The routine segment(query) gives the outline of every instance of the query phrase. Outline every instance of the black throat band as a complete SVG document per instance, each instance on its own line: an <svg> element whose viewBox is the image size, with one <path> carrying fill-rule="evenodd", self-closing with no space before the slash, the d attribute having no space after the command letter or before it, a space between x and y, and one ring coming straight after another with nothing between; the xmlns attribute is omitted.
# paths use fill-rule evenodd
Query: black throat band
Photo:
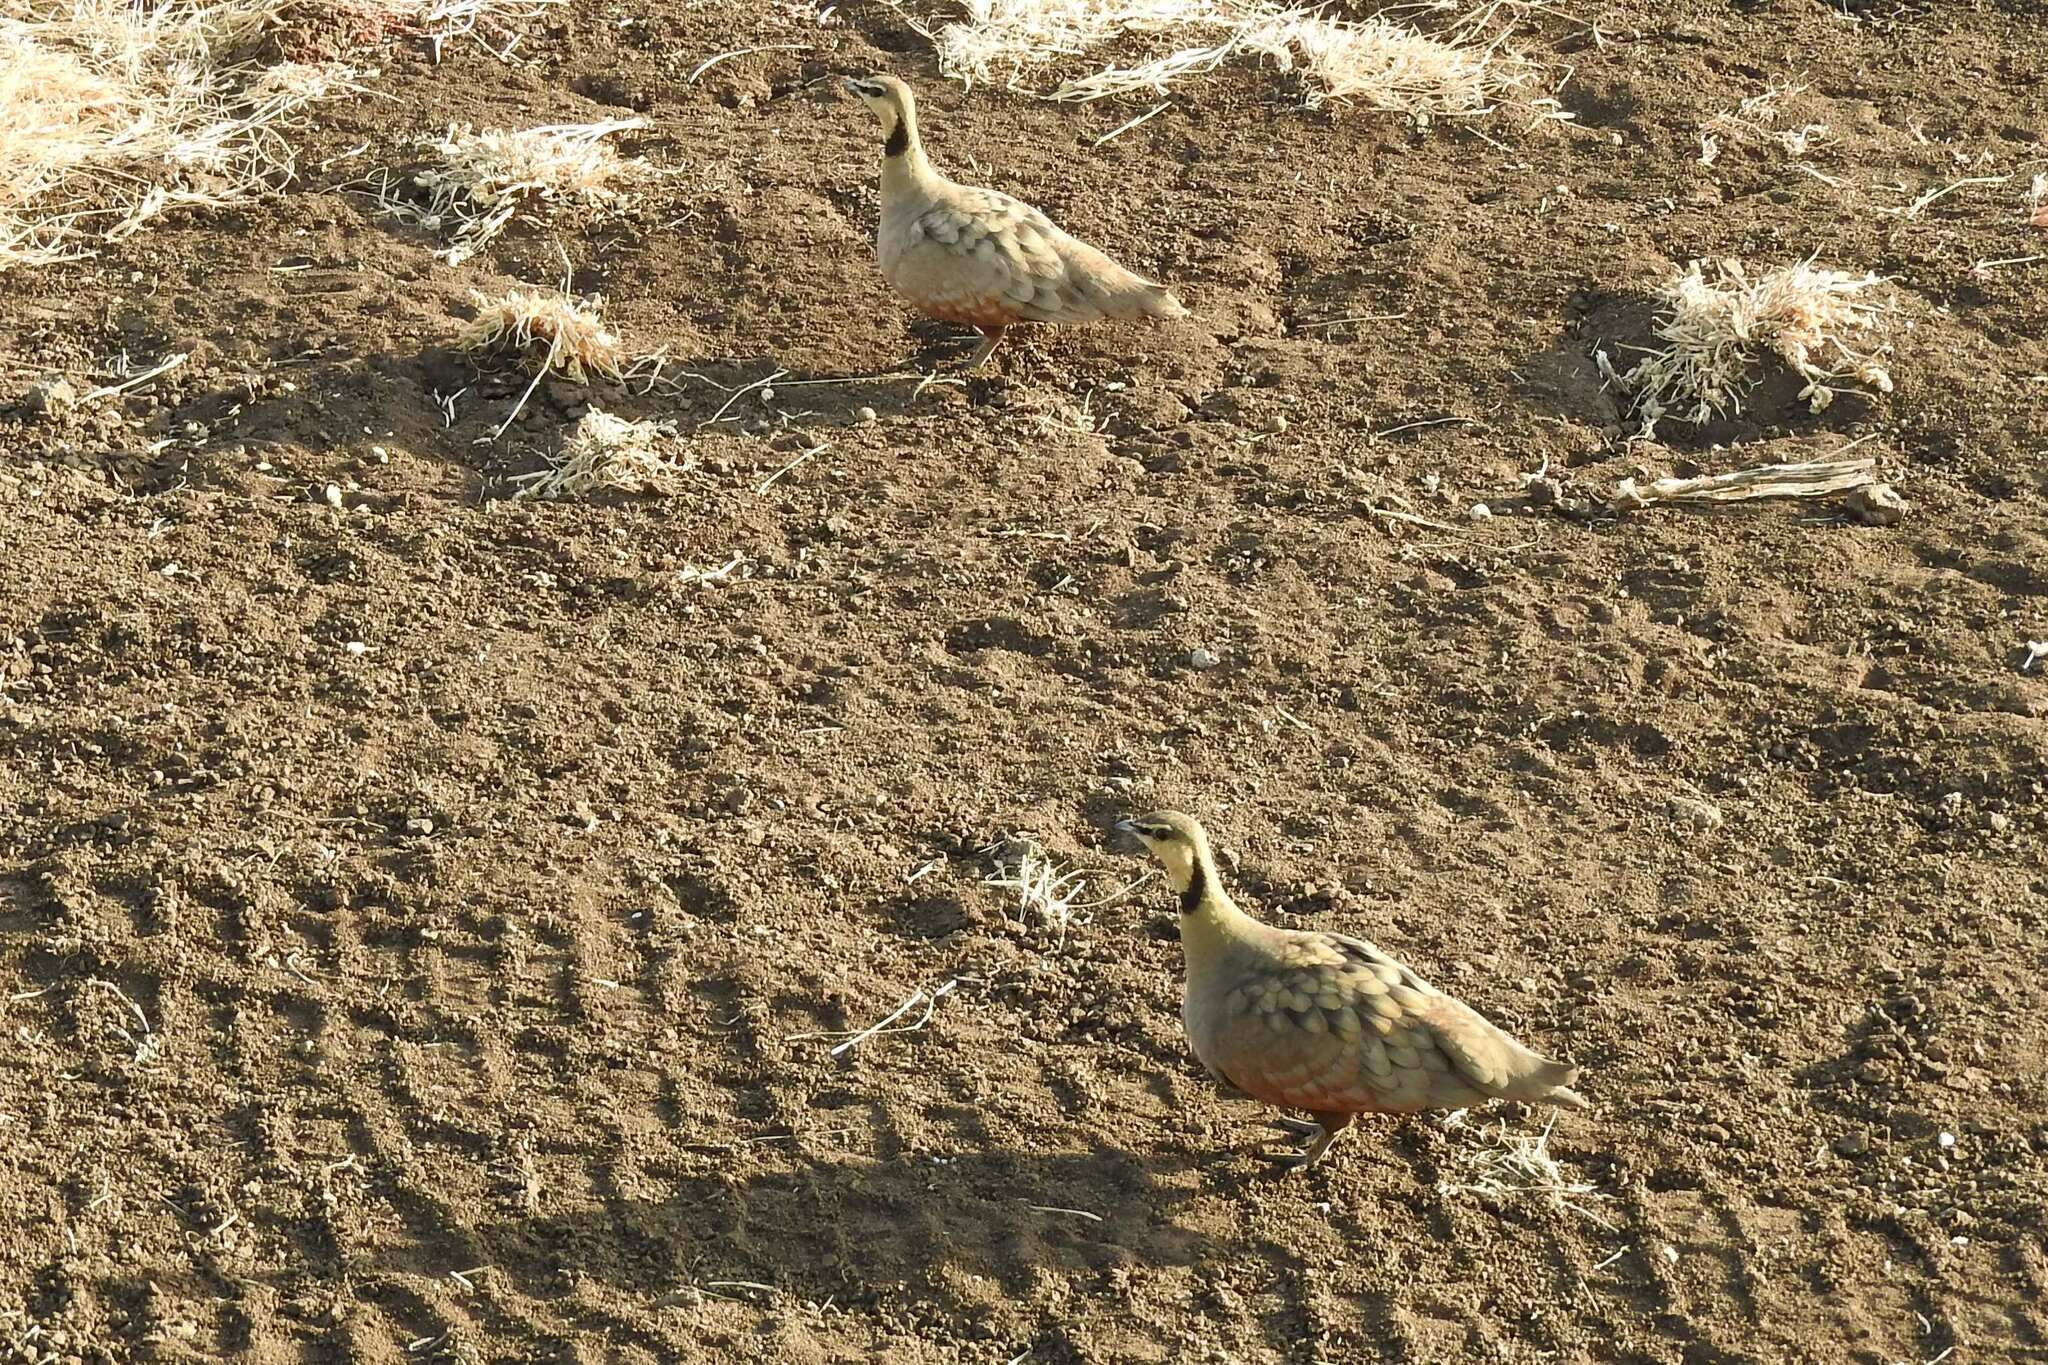
<svg viewBox="0 0 2048 1365"><path fill-rule="evenodd" d="M1200 906L1206 893L1207 885L1207 873L1202 863L1198 859L1193 866L1189 882L1185 890L1180 894L1180 910L1183 915L1194 913Z"/></svg>
<svg viewBox="0 0 2048 1365"><path fill-rule="evenodd" d="M904 123L900 120L895 123L887 137L884 148L885 156L891 158L903 155L908 149L910 141L908 131Z"/></svg>

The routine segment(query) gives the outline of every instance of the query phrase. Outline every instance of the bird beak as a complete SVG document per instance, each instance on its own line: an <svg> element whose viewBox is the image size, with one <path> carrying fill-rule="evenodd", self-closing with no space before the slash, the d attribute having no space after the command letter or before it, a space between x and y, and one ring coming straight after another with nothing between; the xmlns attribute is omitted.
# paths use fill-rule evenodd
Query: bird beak
<svg viewBox="0 0 2048 1365"><path fill-rule="evenodd" d="M1139 852L1146 851L1147 847L1133 820L1127 819L1116 822L1113 828L1117 835L1122 837L1115 841L1127 851Z"/></svg>
<svg viewBox="0 0 2048 1365"><path fill-rule="evenodd" d="M845 76L842 80L842 88L857 98L862 97L862 93L857 82L857 78Z"/></svg>

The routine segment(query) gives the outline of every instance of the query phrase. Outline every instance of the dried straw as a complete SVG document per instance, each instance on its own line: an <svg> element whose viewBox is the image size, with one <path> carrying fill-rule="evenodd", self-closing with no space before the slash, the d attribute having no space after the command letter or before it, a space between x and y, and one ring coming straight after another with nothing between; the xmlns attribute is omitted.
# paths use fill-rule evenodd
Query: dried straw
<svg viewBox="0 0 2048 1365"><path fill-rule="evenodd" d="M285 136L306 106L354 90L358 73L349 67L288 63L262 68L234 60L266 31L272 11L259 0L75 0L67 14L29 19L0 18L0 270L87 257L176 208L229 205L279 188L293 173L293 151Z"/></svg>
<svg viewBox="0 0 2048 1365"><path fill-rule="evenodd" d="M1855 386L1883 393L1892 392L1892 378L1876 357L1884 352L1885 309L1867 299L1864 292L1883 282L1877 275L1854 276L1814 266L1811 259L1750 279L1739 260L1715 261L1711 279L1696 260L1656 290L1664 311L1654 332L1665 344L1625 374L1617 374L1603 351L1596 357L1611 380L1635 398L1643 437L1653 436L1657 423L1670 414L1695 424L1739 410L1767 358L1775 358L1808 381L1799 394L1816 413L1830 405L1839 386Z"/></svg>

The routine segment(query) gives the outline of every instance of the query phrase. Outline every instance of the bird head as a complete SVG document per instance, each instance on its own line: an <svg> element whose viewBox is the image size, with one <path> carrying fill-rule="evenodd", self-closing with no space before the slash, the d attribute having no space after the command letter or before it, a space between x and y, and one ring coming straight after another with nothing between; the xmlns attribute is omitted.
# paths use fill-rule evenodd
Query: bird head
<svg viewBox="0 0 2048 1365"><path fill-rule="evenodd" d="M844 88L861 99L880 121L892 142L913 123L914 97L908 85L896 77L885 75L848 76L843 82Z"/></svg>
<svg viewBox="0 0 2048 1365"><path fill-rule="evenodd" d="M1117 830L1134 838L1161 863L1174 890L1185 893L1194 880L1197 870L1209 857L1208 839L1201 825L1193 817L1168 809L1120 821Z"/></svg>

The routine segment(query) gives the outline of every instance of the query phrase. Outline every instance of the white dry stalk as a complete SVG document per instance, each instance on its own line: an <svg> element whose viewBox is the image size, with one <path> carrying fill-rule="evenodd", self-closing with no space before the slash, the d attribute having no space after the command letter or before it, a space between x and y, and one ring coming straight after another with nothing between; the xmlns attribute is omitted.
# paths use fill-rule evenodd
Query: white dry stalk
<svg viewBox="0 0 2048 1365"><path fill-rule="evenodd" d="M123 1025L115 1025L116 1029L134 1050L133 1060L139 1064L149 1062L156 1057L161 1047L160 1039L151 1029L146 1015L139 1005L114 983L97 978L88 978L85 984L109 993L121 1002L134 1017L140 1030L139 1038Z"/></svg>
<svg viewBox="0 0 2048 1365"><path fill-rule="evenodd" d="M1733 109L1716 114L1700 125L1698 134L1702 149L1699 160L1702 165L1712 165L1721 151L1724 139L1732 145L1774 144L1790 157L1802 157L1814 145L1829 136L1828 124L1810 123L1793 128L1778 128L1779 102L1802 92L1808 87L1772 84L1759 94L1743 100Z"/></svg>
<svg viewBox="0 0 2048 1365"><path fill-rule="evenodd" d="M1446 1115L1441 1126L1449 1133L1477 1132L1482 1144L1462 1147L1458 1154L1464 1178L1440 1180L1436 1189L1444 1195L1473 1195L1492 1205L1518 1198L1536 1198L1557 1209L1569 1210L1610 1231L1614 1226L1592 1211L1587 1202L1609 1198L1595 1184L1573 1177L1548 1151L1549 1123L1540 1134L1511 1133L1505 1120L1477 1130L1465 1120L1465 1111L1458 1110Z"/></svg>
<svg viewBox="0 0 2048 1365"><path fill-rule="evenodd" d="M1815 497L1844 492L1877 483L1874 459L1867 457L1848 460L1779 463L1695 478L1663 478L1640 486L1633 477L1623 479L1616 488L1616 509L1640 508L1659 503L1688 502L1724 502L1783 497Z"/></svg>
<svg viewBox="0 0 2048 1365"><path fill-rule="evenodd" d="M682 488L682 476L695 466L694 457L685 452L680 460L663 453L663 446L681 439L673 424L625 420L593 406L568 430L562 448L545 469L515 477L517 498L555 498L607 491L674 494Z"/></svg>
<svg viewBox="0 0 2048 1365"><path fill-rule="evenodd" d="M830 1049L830 1055L836 1057L872 1038L893 1033L915 1032L925 1027L933 1017L938 1001L952 992L960 983L960 978L953 978L929 990L919 987L892 1012L873 1025L857 1031L834 1031L791 1035L785 1041L802 1041L826 1038L839 1038L844 1040ZM911 1023L898 1026L895 1022L921 1004L925 1006L923 1014Z"/></svg>
<svg viewBox="0 0 2048 1365"><path fill-rule="evenodd" d="M1525 78L1521 63L1480 33L1500 6L1487 5L1439 39L1378 16L1358 21L1332 19L1315 8L1290 8L1270 0L965 0L966 17L939 30L934 40L942 72L966 85L994 81L1059 100L1082 101L1140 93L1162 94L1191 76L1211 72L1235 55L1264 57L1304 75L1306 104L1352 103L1419 116L1480 114ZM1090 75L1039 90L1044 71L1128 36L1163 36L1184 45L1135 64L1112 64Z"/></svg>
<svg viewBox="0 0 2048 1365"><path fill-rule="evenodd" d="M463 263L497 236L516 215L545 219L559 212L581 213L587 225L624 208L631 202L626 187L655 173L645 160L621 158L603 138L644 126L644 120L636 118L581 125L553 125L515 131L475 130L455 124L440 138L421 139L433 160L411 177L411 185L426 195L424 205L406 197L402 186L386 173L377 186L377 202L383 213L435 233L451 228L448 246L438 253L450 266Z"/></svg>
<svg viewBox="0 0 2048 1365"><path fill-rule="evenodd" d="M1063 949L1070 926L1089 923L1084 912L1121 900L1150 877L1150 872L1106 895L1084 901L1088 874L1078 870L1062 870L1036 841L1021 835L981 850L993 856L993 870L983 878L983 885L996 890L1014 893L1017 902L1014 926L1019 933L1051 932L1057 949Z"/></svg>
<svg viewBox="0 0 2048 1365"><path fill-rule="evenodd" d="M276 190L292 176L295 155L288 136L308 106L355 89L359 73L349 67L285 63L265 68L236 61L272 23L273 7L256 0L75 0L68 9L50 16L0 17L0 270L88 257L107 242L122 240L172 209L228 205Z"/></svg>
<svg viewBox="0 0 2048 1365"><path fill-rule="evenodd" d="M1601 356L1602 369L1634 398L1641 420L1640 437L1649 438L1667 414L1696 425L1740 409L1765 359L1773 356L1808 381L1799 394L1816 414L1830 405L1840 384L1891 393L1893 380L1876 358L1884 352L1884 307L1867 300L1864 293L1883 280L1815 267L1811 258L1750 280L1740 260L1714 261L1711 279L1697 260L1655 290L1664 311L1653 331L1665 344L1623 375Z"/></svg>

